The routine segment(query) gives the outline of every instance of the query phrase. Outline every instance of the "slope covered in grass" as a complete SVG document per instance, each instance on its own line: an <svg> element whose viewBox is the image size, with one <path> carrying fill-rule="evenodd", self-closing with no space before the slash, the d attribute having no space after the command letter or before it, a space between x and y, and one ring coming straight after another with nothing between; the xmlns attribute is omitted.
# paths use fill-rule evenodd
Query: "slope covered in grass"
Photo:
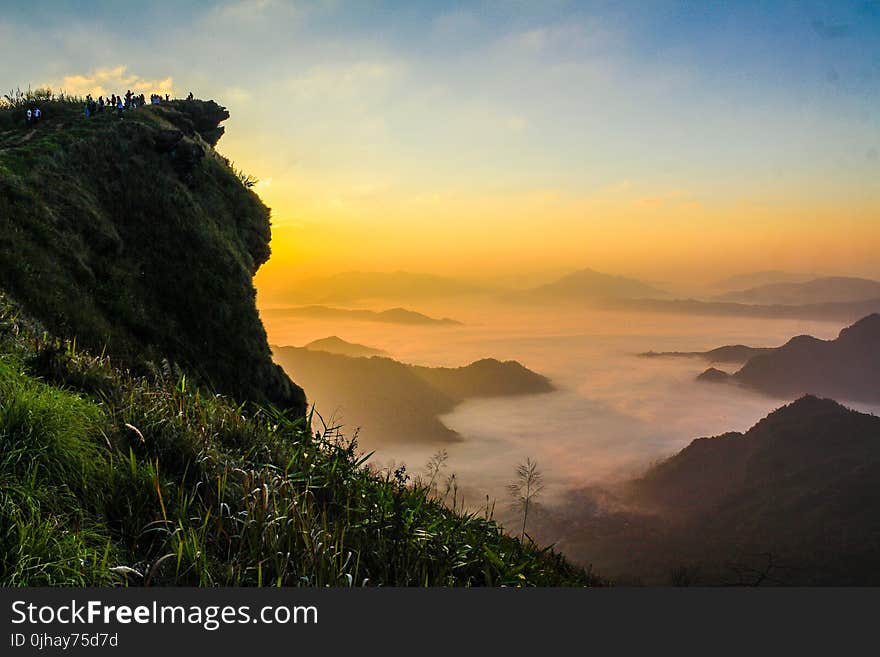
<svg viewBox="0 0 880 657"><path fill-rule="evenodd" d="M585 585L599 583L592 575L567 563L559 554L510 538L489 518L444 505L429 486L412 482L405 471L376 472L357 456L357 448L332 430L312 434L304 420L289 413L236 404L222 397L203 394L167 363L149 375L136 377L113 368L109 360L78 351L69 343L38 337L43 331L18 319L17 310L4 301L0 315L0 585L461 585Z"/></svg>

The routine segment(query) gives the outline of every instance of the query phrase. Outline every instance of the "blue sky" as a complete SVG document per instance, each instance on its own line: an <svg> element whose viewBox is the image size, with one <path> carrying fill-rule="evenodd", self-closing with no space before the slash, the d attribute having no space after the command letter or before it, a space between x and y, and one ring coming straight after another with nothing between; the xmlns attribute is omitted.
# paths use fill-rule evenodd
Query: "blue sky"
<svg viewBox="0 0 880 657"><path fill-rule="evenodd" d="M667 229L681 236L703 235L690 252L676 246L675 257L699 268L712 253L735 260L758 248L771 249L792 266L811 266L822 254L815 244L781 252L780 239L795 226L818 229L832 221L849 241L824 249L859 271L871 270L869 229L880 203L880 1L814 2L303 2L273 0L7 3L0 14L0 88L46 84L74 89L168 86L175 93L218 98L234 115L220 148L262 181L260 192L275 210L277 253L291 267L314 268L323 242L350 243L353 261L364 238L381 239L381 257L407 267L407 258L439 266L418 244L455 248L472 268L492 242L493 262L513 264L538 233L548 234L540 246L571 265L607 260L609 267L668 269L668 261L647 254L650 242ZM740 227L754 237L750 242L735 232Z"/></svg>

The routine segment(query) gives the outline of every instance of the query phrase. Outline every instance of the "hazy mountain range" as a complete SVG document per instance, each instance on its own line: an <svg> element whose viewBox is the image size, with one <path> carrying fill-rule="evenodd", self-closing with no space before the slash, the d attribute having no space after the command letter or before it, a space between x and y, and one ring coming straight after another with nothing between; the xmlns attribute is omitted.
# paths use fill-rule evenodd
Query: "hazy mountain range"
<svg viewBox="0 0 880 657"><path fill-rule="evenodd" d="M329 423L331 419L345 425L349 434L358 427L361 444L370 449L380 444L397 442L441 443L460 439L458 434L444 426L438 418L466 399L481 397L504 396L548 392L554 389L549 380L514 361L503 362L493 359L483 359L460 368L433 368L409 365L384 357L356 357L305 348L289 347L273 347L274 358L286 371L295 372L308 391L309 400ZM354 350L354 344L344 348Z"/></svg>
<svg viewBox="0 0 880 657"><path fill-rule="evenodd" d="M400 323L425 323L425 317L414 317L403 313L402 307L376 314L380 317L370 318L366 310L337 308L325 305L331 303L357 303L369 300L408 302L467 297L487 299L508 303L540 305L553 304L577 305L612 310L693 315L812 319L835 321L851 321L873 312L880 312L880 282L865 278L834 276L828 277L773 271L737 275L716 283L714 288L725 290L723 294L692 295L687 297L632 277L603 273L586 267L545 284L516 290L451 277L407 272L349 272L299 282L296 291L279 295L307 305L263 312L296 314L302 316L372 319ZM277 292L264 292L268 297L280 298Z"/></svg>
<svg viewBox="0 0 880 657"><path fill-rule="evenodd" d="M406 301L420 301L480 293L486 291L485 286L470 281L443 276L402 271L388 272L369 272L351 271L328 276L310 278L296 283L296 288L275 296L294 299L303 304L344 304L376 299Z"/></svg>
<svg viewBox="0 0 880 657"><path fill-rule="evenodd" d="M799 305L829 302L855 302L880 299L880 282L868 279L851 277L825 277L803 282L791 282L767 284L742 290L729 292L718 297L717 300L751 304L770 304Z"/></svg>
<svg viewBox="0 0 880 657"><path fill-rule="evenodd" d="M543 302L592 302L605 299L632 299L669 297L667 293L637 279L601 273L590 269L584 269L563 277L555 281L526 290L511 294L511 298L518 301Z"/></svg>
<svg viewBox="0 0 880 657"><path fill-rule="evenodd" d="M733 275L713 283L712 288L729 291L745 289L764 285L780 283L796 283L803 282L819 277L813 274L790 272L775 270L767 270Z"/></svg>
<svg viewBox="0 0 880 657"><path fill-rule="evenodd" d="M462 323L449 318L436 319L420 313L402 308L394 308L382 311L377 311L362 309L351 309L330 307L318 305L300 307L267 309L260 311L264 314L276 317L302 317L318 319L349 319L353 320L401 324L420 325L454 326Z"/></svg>
<svg viewBox="0 0 880 657"><path fill-rule="evenodd" d="M765 318L770 319L807 319L844 322L853 321L868 314L880 312L880 299L852 302L832 302L798 305L781 305L745 304L715 301L703 301L694 299L678 300L652 299L609 299L602 302L599 307L606 309L636 312L653 312L689 315Z"/></svg>
<svg viewBox="0 0 880 657"><path fill-rule="evenodd" d="M713 298L678 298L673 294L634 278L605 274L589 269L584 269L547 284L505 295L505 300L534 304L577 304L603 309L639 312L653 312L691 315L815 319L834 321L852 321L873 312L880 312L880 282L859 278L831 277L799 282L778 283L732 292ZM754 280L760 280L763 276L756 275Z"/></svg>

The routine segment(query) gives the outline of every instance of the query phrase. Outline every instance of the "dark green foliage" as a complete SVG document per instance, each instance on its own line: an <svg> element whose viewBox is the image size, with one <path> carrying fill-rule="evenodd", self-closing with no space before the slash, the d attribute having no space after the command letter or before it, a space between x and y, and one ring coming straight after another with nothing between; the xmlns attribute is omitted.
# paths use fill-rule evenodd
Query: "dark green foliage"
<svg viewBox="0 0 880 657"><path fill-rule="evenodd" d="M345 441L333 429L313 434L304 420L285 412L235 404L222 397L205 395L167 362L144 377L116 370L106 358L94 357L67 344L37 337L5 301L0 309L0 567L0 585L306 585L310 586L441 585L591 585L599 581L552 551L508 537L491 519L445 507L426 485L410 482L403 469L385 474L368 469L353 443Z"/></svg>
<svg viewBox="0 0 880 657"><path fill-rule="evenodd" d="M229 115L213 102L183 101L126 112L123 120L109 110L87 120L76 102L41 102L45 118L34 130L26 130L16 107L0 110L0 287L14 297L55 335L71 338L96 353L105 352L140 374L167 357L210 388L241 399L287 408L299 415L305 412L304 393L273 363L255 304L254 273L269 256L269 211L210 144L218 138L217 123Z"/></svg>

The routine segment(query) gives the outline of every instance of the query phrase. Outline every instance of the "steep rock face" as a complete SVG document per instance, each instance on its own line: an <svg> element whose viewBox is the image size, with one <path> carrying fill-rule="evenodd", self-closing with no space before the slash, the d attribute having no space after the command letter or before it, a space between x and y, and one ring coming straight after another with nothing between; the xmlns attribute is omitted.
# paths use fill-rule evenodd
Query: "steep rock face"
<svg viewBox="0 0 880 657"><path fill-rule="evenodd" d="M252 277L269 256L270 212L213 148L223 131L219 124L229 113L214 102L177 101L127 112L122 121L109 111L87 120L75 109L54 108L37 130L20 136L6 133L0 148L0 286L53 333L100 352L104 350L137 372L168 359L216 391L237 398L305 413L305 395L273 361L256 308Z"/></svg>

